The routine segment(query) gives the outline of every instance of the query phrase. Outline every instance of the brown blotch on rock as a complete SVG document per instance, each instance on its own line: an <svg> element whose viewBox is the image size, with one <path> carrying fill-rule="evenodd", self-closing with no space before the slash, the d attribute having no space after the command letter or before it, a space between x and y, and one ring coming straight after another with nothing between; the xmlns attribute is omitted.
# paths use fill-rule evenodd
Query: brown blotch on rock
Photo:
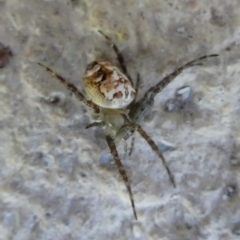
<svg viewBox="0 0 240 240"><path fill-rule="evenodd" d="M8 63L9 62L9 58L13 55L11 50L10 48L5 46L0 42L0 68L4 68Z"/></svg>

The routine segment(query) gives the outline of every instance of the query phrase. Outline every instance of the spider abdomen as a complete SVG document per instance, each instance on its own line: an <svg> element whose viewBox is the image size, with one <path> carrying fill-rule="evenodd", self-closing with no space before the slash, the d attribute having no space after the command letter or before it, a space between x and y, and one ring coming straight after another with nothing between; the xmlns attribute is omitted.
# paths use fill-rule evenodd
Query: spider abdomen
<svg viewBox="0 0 240 240"><path fill-rule="evenodd" d="M127 77L127 76L120 71L117 67L108 62L98 62L94 61L88 65L84 78L84 84L86 92L91 101L92 101L99 106L104 108L117 109L124 108L128 106L133 100L135 98L136 92L132 85L131 81Z"/></svg>

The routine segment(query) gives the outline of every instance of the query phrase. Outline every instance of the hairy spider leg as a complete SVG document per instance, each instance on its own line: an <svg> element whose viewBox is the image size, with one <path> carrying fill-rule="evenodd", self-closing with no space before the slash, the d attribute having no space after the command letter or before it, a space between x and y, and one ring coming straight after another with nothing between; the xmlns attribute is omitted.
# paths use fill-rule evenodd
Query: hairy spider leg
<svg viewBox="0 0 240 240"><path fill-rule="evenodd" d="M132 153L134 148L135 142L135 136L133 135L131 139L130 147L128 155L129 157Z"/></svg>
<svg viewBox="0 0 240 240"><path fill-rule="evenodd" d="M217 57L219 55L217 54L214 54L210 55L206 55L189 62L184 65L176 70L172 75L174 74L174 78L175 77L180 74L183 70L189 67L195 66L198 65L203 65L203 63L198 63L198 61L213 57ZM149 97L153 98L167 86L171 81L171 76L168 77L170 78L165 78L160 82L153 87L148 90L145 94L146 97L149 93L150 92L152 92L152 95Z"/></svg>
<svg viewBox="0 0 240 240"><path fill-rule="evenodd" d="M139 91L140 81L140 75L138 72L137 75L136 82L134 88L136 93L135 96L134 100L133 100L127 108L130 109L131 109L131 107L135 105L137 97Z"/></svg>
<svg viewBox="0 0 240 240"><path fill-rule="evenodd" d="M173 72L165 77L159 82L154 86L148 89L144 95L143 98L137 102L133 104L136 106L132 106L130 109L129 116L132 121L135 122L139 123L146 114L146 113L152 105L154 101L154 97L160 92L170 83L185 69L190 67L200 65L204 65L201 63L196 63L199 61L208 58L220 56L217 54L214 54L210 55L206 55L189 62L182 66L178 68ZM133 129L128 129L123 137L124 140L126 140L131 136L132 136L135 130L132 128ZM129 155L131 154L134 146L134 138L131 142L131 146L130 148Z"/></svg>
<svg viewBox="0 0 240 240"><path fill-rule="evenodd" d="M199 65L203 65L202 63L198 63L198 61L213 57L215 57L220 56L217 54L214 54L210 55L206 55L189 62L178 68L170 74L165 77L159 82L154 86L148 89L145 93L142 99L135 103L135 107L133 107L129 114L130 118L135 122L140 122L148 108L152 105L154 101L154 97L164 89L167 85L173 81L175 77L176 77L185 69L194 66Z"/></svg>
<svg viewBox="0 0 240 240"><path fill-rule="evenodd" d="M74 84L71 83L67 80L61 76L56 72L48 67L41 63L37 63L47 71L49 72L64 85L82 102L87 106L91 108L96 112L94 113L99 113L99 106L94 103L91 101L87 100L81 92L76 88Z"/></svg>
<svg viewBox="0 0 240 240"><path fill-rule="evenodd" d="M154 97L160 92L170 83L185 69L193 66L202 65L202 63L196 63L199 61L208 58L220 56L217 54L213 54L211 55L206 55L189 62L182 66L178 68L173 72L165 77L153 87L149 88L142 99L135 103L133 104L136 106L132 106L130 111L129 116L132 120L133 121L139 123L145 115L149 108L153 104L154 100ZM135 130L132 128L127 130L122 139L126 140L131 136L132 136ZM132 138L131 143L130 152L129 150L129 155L131 154L134 146L134 138Z"/></svg>
<svg viewBox="0 0 240 240"><path fill-rule="evenodd" d="M128 108L131 109L133 107L134 107L137 97L139 89L140 83L140 75L141 74L137 73L137 78L135 86L136 95L135 98ZM132 154L134 147L135 140L135 136L133 135L131 139L131 142L129 151L128 156L130 156Z"/></svg>
<svg viewBox="0 0 240 240"><path fill-rule="evenodd" d="M122 163L121 163L114 140L111 136L107 135L105 137L106 140L111 153L117 166L119 173L121 176L124 182L129 194L132 207L134 216L137 221L137 216L134 201L133 196L127 174Z"/></svg>
<svg viewBox="0 0 240 240"><path fill-rule="evenodd" d="M121 127L124 128L133 129L133 131L137 131L146 141L152 149L158 156L162 161L163 164L166 169L169 176L169 178L174 187L176 188L176 186L174 178L162 153L159 148L158 148L156 144L142 128L141 126L133 122L130 122L125 116L126 123Z"/></svg>
<svg viewBox="0 0 240 240"><path fill-rule="evenodd" d="M94 122L89 124L84 128L87 129L94 127L101 127L105 126L105 122L101 121L102 122Z"/></svg>
<svg viewBox="0 0 240 240"><path fill-rule="evenodd" d="M105 34L100 30L97 31L100 33L103 37L104 35L104 37L113 49L115 53L117 56L118 61L121 68L123 72L129 79L132 84L133 84L133 82L129 74L128 73L124 58L122 54L115 43L114 43L110 37Z"/></svg>

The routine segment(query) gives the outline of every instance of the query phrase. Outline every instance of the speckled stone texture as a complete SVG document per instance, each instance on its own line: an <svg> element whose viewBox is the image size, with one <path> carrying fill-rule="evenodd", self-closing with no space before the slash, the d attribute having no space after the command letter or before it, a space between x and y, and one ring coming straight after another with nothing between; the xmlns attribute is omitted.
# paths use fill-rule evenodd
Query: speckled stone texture
<svg viewBox="0 0 240 240"><path fill-rule="evenodd" d="M13 55L0 73L0 240L106 240L111 239L126 240L234 240L240 238L240 203L239 194L240 172L240 46L240 0L189 0L185 1L169 0L110 1L84 0L0 0L0 42L11 49ZM135 147L131 156L124 157L124 143L117 145L130 179L139 220L134 220L128 194L115 166L109 161L107 145L104 140L104 131L96 128L86 130L85 126L91 122L91 115L87 108L56 80L36 63L41 62L56 70L83 91L82 78L87 64L95 59L107 60L117 64L116 58L111 48L97 31L99 29L112 37L124 55L131 76L135 79L138 72L141 77L139 96L178 66L204 54L220 53L220 58L205 61L204 66L187 69L156 97L154 105L141 125L155 141L171 146L164 154L177 183L176 190L172 187L161 161L139 135L135 134Z"/></svg>

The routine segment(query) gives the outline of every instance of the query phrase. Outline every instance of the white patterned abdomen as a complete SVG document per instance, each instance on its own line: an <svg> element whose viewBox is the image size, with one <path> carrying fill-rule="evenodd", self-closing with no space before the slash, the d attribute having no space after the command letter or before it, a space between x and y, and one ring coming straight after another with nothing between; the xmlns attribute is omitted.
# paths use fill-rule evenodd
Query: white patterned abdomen
<svg viewBox="0 0 240 240"><path fill-rule="evenodd" d="M105 108L116 109L124 108L128 106L135 98L136 92L127 76L120 71L119 69L108 62L96 62L96 61L89 64L85 73L84 80L84 84L86 92L90 100L101 107Z"/></svg>

